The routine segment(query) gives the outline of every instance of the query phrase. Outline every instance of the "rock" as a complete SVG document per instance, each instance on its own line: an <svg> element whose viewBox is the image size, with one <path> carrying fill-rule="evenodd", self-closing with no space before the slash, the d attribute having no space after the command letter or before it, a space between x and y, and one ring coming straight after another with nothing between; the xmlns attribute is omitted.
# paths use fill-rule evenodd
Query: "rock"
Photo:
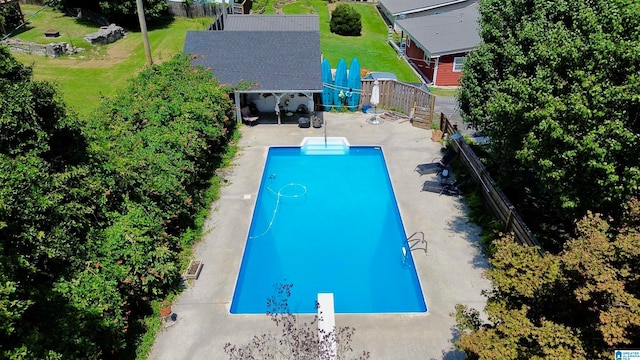
<svg viewBox="0 0 640 360"><path fill-rule="evenodd" d="M89 34L84 37L84 41L93 44L107 44L112 43L124 37L125 35L125 30L121 27L114 24L110 24L109 26L105 26L101 27L99 31L95 33Z"/></svg>

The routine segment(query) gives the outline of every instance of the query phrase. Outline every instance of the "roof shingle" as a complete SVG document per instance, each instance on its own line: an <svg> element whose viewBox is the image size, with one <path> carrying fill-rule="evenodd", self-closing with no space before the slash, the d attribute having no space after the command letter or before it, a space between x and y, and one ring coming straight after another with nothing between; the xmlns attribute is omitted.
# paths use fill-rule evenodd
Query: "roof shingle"
<svg viewBox="0 0 640 360"><path fill-rule="evenodd" d="M454 3L461 2L461 0L380 0L380 4L395 16L399 14L412 12L429 9L432 9L448 5Z"/></svg>
<svg viewBox="0 0 640 360"><path fill-rule="evenodd" d="M319 31L319 23L317 15L238 15L230 14L225 17L224 27L224 31Z"/></svg>
<svg viewBox="0 0 640 360"><path fill-rule="evenodd" d="M478 31L479 23L479 18L478 3L475 2L463 8L426 16L403 19L397 21L398 26L410 36L412 40L420 44L422 48L428 51L431 56L437 56L469 51L475 48L481 41Z"/></svg>
<svg viewBox="0 0 640 360"><path fill-rule="evenodd" d="M187 31L183 53L196 56L192 64L213 68L213 77L218 78L221 83L234 86L244 81L258 84L252 90L258 92L281 92L285 91L300 92L308 91L315 92L322 92L321 57L319 32L313 31L228 31Z"/></svg>

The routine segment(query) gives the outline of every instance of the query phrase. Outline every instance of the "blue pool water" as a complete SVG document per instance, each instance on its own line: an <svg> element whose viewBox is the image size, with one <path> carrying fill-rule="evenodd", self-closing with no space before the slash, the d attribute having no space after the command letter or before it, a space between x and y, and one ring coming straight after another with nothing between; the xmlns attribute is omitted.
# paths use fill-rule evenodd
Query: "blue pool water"
<svg viewBox="0 0 640 360"><path fill-rule="evenodd" d="M292 293L288 302L291 313L316 313L317 293L329 292L334 294L335 313L374 313L423 312L427 310L410 252L403 256L402 246L406 244L406 237L381 147L351 147L345 155L304 155L299 147L276 147L269 150L231 307L231 313L244 314L265 314L267 298L275 294L274 284L293 283Z"/></svg>

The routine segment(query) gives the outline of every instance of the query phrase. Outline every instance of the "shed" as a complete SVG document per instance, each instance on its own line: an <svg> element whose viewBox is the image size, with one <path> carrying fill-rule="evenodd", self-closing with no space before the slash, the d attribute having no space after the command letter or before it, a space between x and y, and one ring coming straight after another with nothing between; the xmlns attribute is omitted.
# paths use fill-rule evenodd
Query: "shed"
<svg viewBox="0 0 640 360"><path fill-rule="evenodd" d="M313 110L313 94L322 92L321 59L318 16L282 15L228 15L224 22L224 29L215 31L187 31L183 53L194 56L193 64L211 68L215 77L222 83L234 87L244 82L253 84L247 89L237 90L234 94L238 122L242 121L241 108L251 103L261 112L274 112L279 115L281 110L287 110L280 102L294 108L301 103Z"/></svg>

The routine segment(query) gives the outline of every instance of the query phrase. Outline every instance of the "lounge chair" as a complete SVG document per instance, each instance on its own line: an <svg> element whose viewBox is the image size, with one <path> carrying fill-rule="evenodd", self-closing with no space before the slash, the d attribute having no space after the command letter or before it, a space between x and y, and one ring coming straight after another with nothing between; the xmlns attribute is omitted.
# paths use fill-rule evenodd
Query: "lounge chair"
<svg viewBox="0 0 640 360"><path fill-rule="evenodd" d="M257 116L253 116L249 107L250 106L246 106L241 108L241 113L243 121L243 122L247 123L251 126L252 126L258 121L259 117Z"/></svg>
<svg viewBox="0 0 640 360"><path fill-rule="evenodd" d="M441 195L443 194L448 195L454 195L458 196L461 194L460 190L460 186L465 183L469 179L469 175L465 175L451 183L445 183L434 181L429 180L424 182L423 186L422 191L427 191L437 193Z"/></svg>
<svg viewBox="0 0 640 360"><path fill-rule="evenodd" d="M451 162L457 154L454 150L450 150L439 160L434 159L434 161L430 163L421 164L417 165L415 170L421 175L435 173L439 173L443 170L448 167Z"/></svg>

